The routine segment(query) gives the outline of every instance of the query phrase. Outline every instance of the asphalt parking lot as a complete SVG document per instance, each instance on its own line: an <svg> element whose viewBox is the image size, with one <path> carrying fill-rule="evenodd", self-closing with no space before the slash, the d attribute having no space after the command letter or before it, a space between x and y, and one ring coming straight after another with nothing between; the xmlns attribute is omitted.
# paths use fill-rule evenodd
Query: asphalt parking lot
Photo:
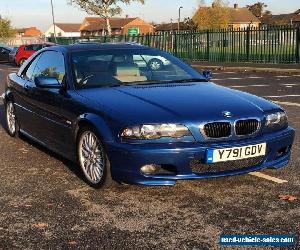
<svg viewBox="0 0 300 250"><path fill-rule="evenodd" d="M219 234L295 234L299 239L300 223L300 208L299 204L300 190L300 157L299 132L297 132L291 163L286 168L279 170L265 170L253 175L245 175L234 177L190 182L188 181L179 182L174 187L150 187L128 186L117 187L109 190L94 190L86 185L81 179L81 175L76 166L25 138L17 139L10 138L3 129L3 105L0 101L0 152L1 157L0 168L1 173L0 190L0 249L63 249L70 248L93 249L162 249L219 249ZM300 75L293 75L264 73L216 71L213 78L214 83L259 95L282 105L287 111L291 125L300 132ZM0 65L0 93L3 93L5 79L7 74L18 69L7 65ZM299 199L290 201L280 199L280 195L289 195ZM299 249L299 242L298 245L288 249Z"/></svg>

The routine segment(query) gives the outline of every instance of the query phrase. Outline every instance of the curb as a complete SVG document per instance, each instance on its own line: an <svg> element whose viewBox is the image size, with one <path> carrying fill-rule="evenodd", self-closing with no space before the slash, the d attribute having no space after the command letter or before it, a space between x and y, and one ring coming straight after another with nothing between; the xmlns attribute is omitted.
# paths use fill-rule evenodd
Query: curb
<svg viewBox="0 0 300 250"><path fill-rule="evenodd" d="M247 71L250 72L258 72L277 73L281 73L290 74L299 73L300 75L300 68L298 69L290 69L272 68L268 68L252 67L248 67L224 66L214 66L200 65L192 64L191 66L195 68L196 69L204 69L217 70L221 71L230 70L234 71L243 72Z"/></svg>

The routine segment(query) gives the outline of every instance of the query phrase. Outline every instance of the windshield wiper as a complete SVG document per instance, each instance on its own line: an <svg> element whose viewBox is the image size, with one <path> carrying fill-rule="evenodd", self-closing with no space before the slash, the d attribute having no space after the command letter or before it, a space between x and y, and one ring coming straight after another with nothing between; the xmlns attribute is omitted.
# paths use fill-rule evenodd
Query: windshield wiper
<svg viewBox="0 0 300 250"><path fill-rule="evenodd" d="M208 80L199 78L191 78L189 79L174 80L152 81L141 81L130 83L124 83L124 85L144 85L161 84L177 83L181 83L198 82L208 82Z"/></svg>
<svg viewBox="0 0 300 250"><path fill-rule="evenodd" d="M125 87L127 84L127 86L136 85L145 85L160 84L167 83L170 81L153 81L149 80L151 81L141 81L126 83L124 83Z"/></svg>
<svg viewBox="0 0 300 250"><path fill-rule="evenodd" d="M108 88L116 87L120 87L122 85L120 84L110 84L112 85L107 85L104 87L110 87Z"/></svg>
<svg viewBox="0 0 300 250"><path fill-rule="evenodd" d="M182 83L197 82L208 82L208 80L201 78L189 78L191 79L187 79L175 80L169 82L171 83Z"/></svg>

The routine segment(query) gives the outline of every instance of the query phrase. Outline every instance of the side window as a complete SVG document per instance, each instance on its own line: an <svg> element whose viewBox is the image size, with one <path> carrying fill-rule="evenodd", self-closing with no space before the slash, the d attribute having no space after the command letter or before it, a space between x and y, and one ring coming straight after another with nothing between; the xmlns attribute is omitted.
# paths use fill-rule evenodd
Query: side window
<svg viewBox="0 0 300 250"><path fill-rule="evenodd" d="M33 50L34 51L38 51L42 49L43 47L43 45L42 45L36 44L38 45L33 45L32 51Z"/></svg>
<svg viewBox="0 0 300 250"><path fill-rule="evenodd" d="M34 70L33 77L46 76L53 77L57 78L60 83L62 83L65 75L65 69L64 58L62 54L58 52L52 51L47 51L42 53L38 62Z"/></svg>
<svg viewBox="0 0 300 250"><path fill-rule="evenodd" d="M9 51L6 49L5 48L1 48L0 51L1 53L5 54L9 54Z"/></svg>
<svg viewBox="0 0 300 250"><path fill-rule="evenodd" d="M32 51L33 50L33 46L32 45L28 45L24 47L24 51Z"/></svg>
<svg viewBox="0 0 300 250"><path fill-rule="evenodd" d="M33 80L33 76L34 70L38 61L39 61L40 55L38 55L31 63L29 67L27 69L22 75L22 77L28 80Z"/></svg>

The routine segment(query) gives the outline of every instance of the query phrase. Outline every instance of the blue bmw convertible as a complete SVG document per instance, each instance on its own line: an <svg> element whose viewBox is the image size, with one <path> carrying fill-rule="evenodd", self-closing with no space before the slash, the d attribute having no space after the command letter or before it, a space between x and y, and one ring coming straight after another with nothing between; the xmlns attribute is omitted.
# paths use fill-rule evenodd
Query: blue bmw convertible
<svg viewBox="0 0 300 250"><path fill-rule="evenodd" d="M22 134L70 160L76 162L81 169L86 182L96 188L109 187L115 183L154 185L173 185L178 180L194 180L237 175L267 168L281 168L288 164L295 133L289 125L285 111L280 107L264 99L245 93L216 85L210 81L210 74L206 72L200 73L183 62L167 53L144 46L126 44L81 44L46 48L33 55L21 68L18 73L9 75L4 95L7 132L13 137Z"/></svg>

